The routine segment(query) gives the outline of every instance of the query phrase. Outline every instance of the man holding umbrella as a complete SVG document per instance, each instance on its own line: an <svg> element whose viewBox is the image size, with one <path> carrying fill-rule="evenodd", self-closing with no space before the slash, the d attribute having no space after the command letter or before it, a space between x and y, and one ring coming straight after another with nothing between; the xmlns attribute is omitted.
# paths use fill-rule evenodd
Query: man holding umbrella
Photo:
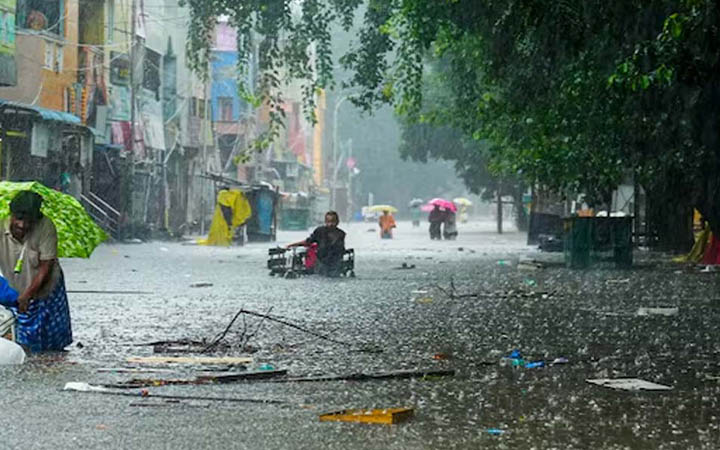
<svg viewBox="0 0 720 450"><path fill-rule="evenodd" d="M19 191L10 202L10 216L0 220L0 269L10 285L18 292L17 308L16 341L33 352L52 350L61 350L72 342L71 322L63 275L58 260L58 240L55 225L40 210L43 200L39 194L29 191Z"/></svg>

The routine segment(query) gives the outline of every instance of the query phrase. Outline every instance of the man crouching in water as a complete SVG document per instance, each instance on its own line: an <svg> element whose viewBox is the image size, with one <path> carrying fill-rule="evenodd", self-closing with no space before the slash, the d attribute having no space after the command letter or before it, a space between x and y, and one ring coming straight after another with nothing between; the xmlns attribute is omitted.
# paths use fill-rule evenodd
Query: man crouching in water
<svg viewBox="0 0 720 450"><path fill-rule="evenodd" d="M325 225L317 227L307 239L290 244L286 247L289 248L300 246L309 246L314 243L317 244L317 262L315 268L315 273L325 276L332 277L339 277L341 274L343 257L345 250L345 246L344 241L346 233L338 227L339 221L339 215L334 211L328 211L325 215Z"/></svg>
<svg viewBox="0 0 720 450"><path fill-rule="evenodd" d="M63 273L58 262L57 231L52 221L41 213L42 197L34 192L21 191L10 202L10 217L0 220L0 268L11 287L19 293L16 320L16 341L33 352L48 351L60 351L73 341L70 315Z"/></svg>

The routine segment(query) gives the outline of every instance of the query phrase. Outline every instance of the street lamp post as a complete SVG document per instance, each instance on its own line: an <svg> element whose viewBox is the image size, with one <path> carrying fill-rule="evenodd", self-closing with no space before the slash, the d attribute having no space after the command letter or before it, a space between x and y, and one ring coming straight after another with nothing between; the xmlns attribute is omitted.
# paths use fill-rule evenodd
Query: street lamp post
<svg viewBox="0 0 720 450"><path fill-rule="evenodd" d="M338 161L337 148L338 150L337 139L337 133L338 113L340 105L347 99L352 97L353 94L347 94L340 98L335 104L333 116L333 173L331 191L331 207L334 211L336 208L336 188L337 190Z"/></svg>

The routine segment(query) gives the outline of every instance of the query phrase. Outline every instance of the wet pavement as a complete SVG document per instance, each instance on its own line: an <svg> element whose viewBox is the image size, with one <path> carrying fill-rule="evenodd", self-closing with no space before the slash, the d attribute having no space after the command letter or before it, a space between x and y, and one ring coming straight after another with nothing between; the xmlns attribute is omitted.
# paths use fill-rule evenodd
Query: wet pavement
<svg viewBox="0 0 720 450"><path fill-rule="evenodd" d="M620 270L601 265L590 271L567 270L562 264L562 254L543 254L525 245L525 235L513 232L497 235L491 222L460 224L458 241L429 241L425 223L419 230L401 222L393 240L380 240L373 224L348 225L348 246L356 248L356 278L331 280L314 277L287 279L269 277L265 264L270 243L218 249L170 242L100 246L89 260L63 260L76 340L67 353L31 356L25 366L0 368L2 406L0 448L163 448L316 449L557 448L658 449L720 448L718 412L719 374L720 272L708 273L668 262L668 256L637 251L633 270ZM67 381L114 385L135 378L182 378L211 367L174 366L172 374L112 372L100 369L141 366L126 363L128 356L154 356L150 342L188 339L208 342L224 330L240 308L271 315L342 342L337 344L271 321L240 316L223 341L233 346L203 356L251 356L251 370L267 363L294 376L340 375L408 370L455 370L455 376L373 381L338 381L295 383L256 382L148 387L150 394L282 400L283 405L140 397L140 389L125 389L122 396L60 391ZM394 426L319 422L318 414L348 408L379 408L411 406L416 414L408 422ZM638 378L672 387L664 392L627 392L591 385L586 378ZM527 369L502 358L517 348L525 361L545 361L546 366ZM307 233L280 232L278 244L301 240ZM237 349L244 329L248 347ZM566 358L567 364L549 364L557 358ZM526 263L527 258L544 262L540 265Z"/></svg>

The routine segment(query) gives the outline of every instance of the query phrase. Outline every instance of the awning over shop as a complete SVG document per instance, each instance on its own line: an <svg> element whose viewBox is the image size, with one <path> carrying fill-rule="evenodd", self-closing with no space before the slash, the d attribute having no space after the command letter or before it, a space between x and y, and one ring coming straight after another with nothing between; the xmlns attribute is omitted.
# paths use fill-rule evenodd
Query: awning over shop
<svg viewBox="0 0 720 450"><path fill-rule="evenodd" d="M53 110L37 106L11 101L0 99L0 110L7 107L26 110L39 114L42 119L52 121L67 123L69 124L82 126L80 118L70 113Z"/></svg>

